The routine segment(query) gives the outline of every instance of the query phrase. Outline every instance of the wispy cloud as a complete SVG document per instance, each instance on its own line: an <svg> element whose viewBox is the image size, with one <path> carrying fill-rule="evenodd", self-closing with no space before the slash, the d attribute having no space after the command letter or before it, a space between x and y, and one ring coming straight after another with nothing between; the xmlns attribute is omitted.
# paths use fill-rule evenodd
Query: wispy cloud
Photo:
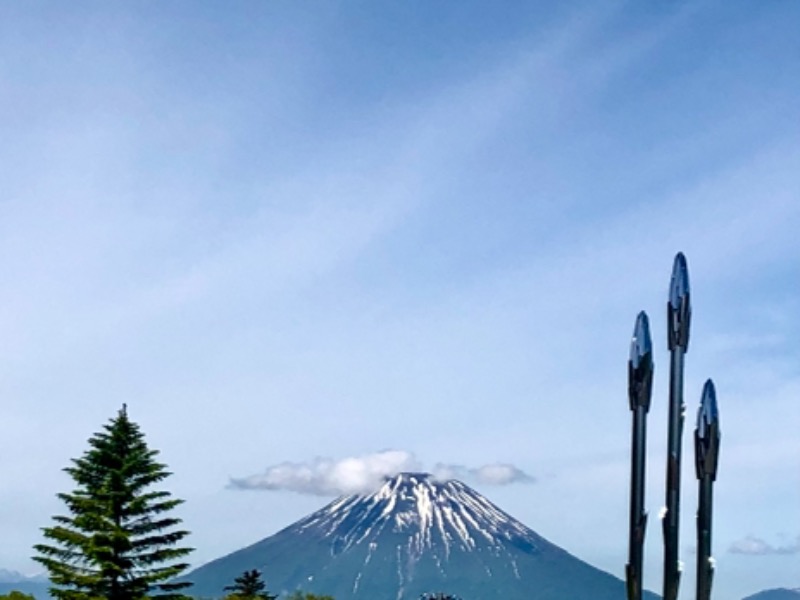
<svg viewBox="0 0 800 600"><path fill-rule="evenodd" d="M496 463L488 464L478 467L469 467L464 465L454 464L437 463L432 470L434 476L440 479L458 479L477 482L486 485L506 485L514 483L533 483L535 479L514 465L506 463Z"/></svg>
<svg viewBox="0 0 800 600"><path fill-rule="evenodd" d="M284 462L269 467L262 473L240 478L231 478L229 488L245 490L293 491L298 493L323 496L346 494L368 493L378 488L385 479L403 472L424 470L423 464L411 453L403 450L386 450L375 453L340 459L318 457L308 462ZM474 467L456 464L437 463L430 472L438 479L460 479L487 485L507 485L513 483L531 483L535 479L516 466L506 463L495 463Z"/></svg>
<svg viewBox="0 0 800 600"><path fill-rule="evenodd" d="M755 555L789 555L800 554L800 536L798 536L794 542L781 545L773 545L758 537L749 535L742 539L734 542L730 546L728 550L732 554Z"/></svg>

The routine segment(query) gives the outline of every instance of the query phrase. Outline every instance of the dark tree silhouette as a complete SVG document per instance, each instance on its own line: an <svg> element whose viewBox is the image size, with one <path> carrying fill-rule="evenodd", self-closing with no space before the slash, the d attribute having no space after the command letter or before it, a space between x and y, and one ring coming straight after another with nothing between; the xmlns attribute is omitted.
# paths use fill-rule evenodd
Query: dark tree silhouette
<svg viewBox="0 0 800 600"><path fill-rule="evenodd" d="M278 596L270 595L266 590L266 585L262 578L261 572L255 569L245 571L241 576L235 578L233 585L224 587L224 591L231 591L230 597L251 599L274 600Z"/></svg>

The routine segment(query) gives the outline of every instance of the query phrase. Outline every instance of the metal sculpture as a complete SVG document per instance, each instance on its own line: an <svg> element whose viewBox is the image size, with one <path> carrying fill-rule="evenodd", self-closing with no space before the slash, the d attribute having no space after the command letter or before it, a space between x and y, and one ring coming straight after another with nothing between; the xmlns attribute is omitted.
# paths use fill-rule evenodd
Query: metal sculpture
<svg viewBox="0 0 800 600"><path fill-rule="evenodd" d="M664 555L664 567L663 596L664 600L676 600L680 583L681 567L679 555L680 481L682 436L685 407L683 396L684 357L688 347L691 313L688 272L685 256L679 252L674 259L667 310L668 336L668 345L670 352L670 367L667 466L666 471L666 509L663 515Z"/></svg>
<svg viewBox="0 0 800 600"><path fill-rule="evenodd" d="M631 485L630 498L629 559L626 568L626 579L628 600L641 600L642 590L643 548L647 517L644 506L646 447L646 417L651 401L653 370L652 345L647 314L642 311L637 317L631 344L628 366L628 387L629 403L632 414Z"/></svg>
<svg viewBox="0 0 800 600"><path fill-rule="evenodd" d="M720 429L715 387L709 378L704 387L695 432L695 453L696 475L699 482L697 521L697 600L710 600L714 563L711 553L713 486L716 479L720 441Z"/></svg>
<svg viewBox="0 0 800 600"><path fill-rule="evenodd" d="M677 600L681 574L679 546L681 451L685 405L683 399L684 357L688 348L691 314L689 281L686 260L681 252L674 259L667 309L667 335L670 361L666 483L666 505L662 514L664 554L663 600ZM643 587L643 550L647 516L644 506L646 444L646 417L651 401L653 365L649 323L646 313L640 311L636 321L628 365L628 385L629 405L633 415L632 427L629 550L626 578L628 600L641 600ZM710 600L714 566L711 550L713 484L716 479L720 440L719 419L714 383L708 379L704 388L695 433L695 464L699 487L697 522L697 600Z"/></svg>

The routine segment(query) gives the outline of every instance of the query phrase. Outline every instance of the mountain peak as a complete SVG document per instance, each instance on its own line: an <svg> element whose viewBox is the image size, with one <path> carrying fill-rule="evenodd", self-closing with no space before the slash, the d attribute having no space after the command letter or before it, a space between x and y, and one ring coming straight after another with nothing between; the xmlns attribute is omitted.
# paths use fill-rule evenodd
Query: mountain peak
<svg viewBox="0 0 800 600"><path fill-rule="evenodd" d="M501 510L473 489L457 480L439 480L429 473L407 472L388 478L378 490L370 494L343 496L294 525L302 530L313 528L323 536L337 540L334 544L338 551L344 551L367 540L374 542L385 533L408 535L406 545L411 562L428 549L446 558L454 547L467 552L481 545L500 547L512 542L532 550L541 544L542 539L531 530Z"/></svg>
<svg viewBox="0 0 800 600"><path fill-rule="evenodd" d="M386 479L393 482L394 480L402 482L417 483L434 479L433 474L426 472L415 472L410 471L406 472L401 472L393 476L388 476Z"/></svg>
<svg viewBox="0 0 800 600"><path fill-rule="evenodd" d="M383 487L388 484L391 489L398 489L403 486L409 486L429 484L437 481L433 474L425 472L401 472L395 475L383 477ZM370 494L361 494L365 496Z"/></svg>

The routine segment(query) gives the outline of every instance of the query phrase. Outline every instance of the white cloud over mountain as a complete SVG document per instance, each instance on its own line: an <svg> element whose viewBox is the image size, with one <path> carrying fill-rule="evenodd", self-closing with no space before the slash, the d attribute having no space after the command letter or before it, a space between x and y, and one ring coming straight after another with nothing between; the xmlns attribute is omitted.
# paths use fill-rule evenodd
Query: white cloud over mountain
<svg viewBox="0 0 800 600"><path fill-rule="evenodd" d="M244 490L292 491L303 494L326 496L345 494L368 493L379 487L385 478L404 472L425 470L424 465L411 452L391 449L361 456L338 459L319 457L307 462L283 462L267 467L264 472L240 478L231 478L229 488ZM436 463L430 471L438 479L458 479L486 485L507 485L513 483L529 483L535 481L532 477L516 466L506 463L492 463L474 467L457 464Z"/></svg>

